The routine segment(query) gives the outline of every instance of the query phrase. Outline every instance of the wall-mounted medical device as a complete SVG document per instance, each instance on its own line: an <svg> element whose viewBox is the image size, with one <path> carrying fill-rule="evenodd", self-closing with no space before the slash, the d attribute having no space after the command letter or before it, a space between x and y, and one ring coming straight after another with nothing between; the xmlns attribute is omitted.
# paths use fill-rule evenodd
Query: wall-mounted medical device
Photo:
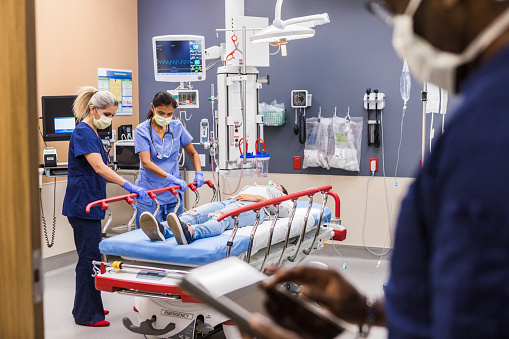
<svg viewBox="0 0 509 339"><path fill-rule="evenodd" d="M216 122L217 128L219 159L219 166L221 170L238 170L239 166L238 162L245 142L248 147L247 152L253 152L257 138L263 138L263 116L258 113L258 90L262 87L257 82L259 71L253 67L246 67L245 74L239 75L239 66L223 66L218 69L217 81L218 95L217 93L218 111L218 118ZM225 175L236 176L234 172L225 173Z"/></svg>
<svg viewBox="0 0 509 339"><path fill-rule="evenodd" d="M188 89L178 89L174 90L168 90L167 92L174 96L178 103L178 107L181 109L194 108L199 108L199 94L198 90Z"/></svg>
<svg viewBox="0 0 509 339"><path fill-rule="evenodd" d="M133 140L133 134L132 125L120 125L118 128L118 140Z"/></svg>
<svg viewBox="0 0 509 339"><path fill-rule="evenodd" d="M372 93L371 88L368 88L365 94L363 99L364 103L364 107L367 111L368 117L368 146L380 147L380 123L382 111L385 107L385 94L380 92L376 88ZM372 114L375 113L375 119L372 119Z"/></svg>
<svg viewBox="0 0 509 339"><path fill-rule="evenodd" d="M312 98L312 94L309 94L307 90L292 90L291 93L291 104L293 108L304 108L309 107L311 106Z"/></svg>
<svg viewBox="0 0 509 339"><path fill-rule="evenodd" d="M209 141L209 123L208 119L204 118L202 118L200 124L200 141L201 143L205 143Z"/></svg>
<svg viewBox="0 0 509 339"><path fill-rule="evenodd" d="M157 36L152 38L153 52L154 72L156 81L171 82L183 82L202 81L206 79L205 52L205 40L203 36L189 35L168 35L164 36Z"/></svg>

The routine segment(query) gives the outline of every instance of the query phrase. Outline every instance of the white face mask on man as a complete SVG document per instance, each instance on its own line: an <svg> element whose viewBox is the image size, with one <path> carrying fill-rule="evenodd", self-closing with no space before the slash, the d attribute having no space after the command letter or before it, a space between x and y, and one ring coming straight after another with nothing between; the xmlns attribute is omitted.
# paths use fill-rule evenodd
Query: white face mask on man
<svg viewBox="0 0 509 339"><path fill-rule="evenodd" d="M456 76L459 67L473 60L498 38L501 34L505 32L509 26L509 8L505 11L495 20L479 34L461 54L457 54L446 52L435 47L425 39L415 34L414 29L413 17L422 0L410 0L407 8L404 14L395 16L394 21L394 27L392 44L396 52L401 59L407 59L408 65L412 74L421 81L428 81L453 93L457 92Z"/></svg>
<svg viewBox="0 0 509 339"><path fill-rule="evenodd" d="M97 108L95 108L95 109L100 116L99 120L94 117L93 122L96 128L100 129L104 129L110 126L112 122L112 118L109 118L105 116L100 114Z"/></svg>

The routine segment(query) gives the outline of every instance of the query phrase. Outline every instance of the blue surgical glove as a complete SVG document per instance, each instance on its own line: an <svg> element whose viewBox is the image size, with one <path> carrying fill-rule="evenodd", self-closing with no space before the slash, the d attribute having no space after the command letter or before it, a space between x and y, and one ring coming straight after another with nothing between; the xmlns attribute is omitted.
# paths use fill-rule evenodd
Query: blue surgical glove
<svg viewBox="0 0 509 339"><path fill-rule="evenodd" d="M169 173L165 180L172 186L179 185L182 187L178 191L182 193L188 188L187 183L182 179L180 179L170 174Z"/></svg>
<svg viewBox="0 0 509 339"><path fill-rule="evenodd" d="M148 197L146 190L138 186L131 184L127 179L122 187L131 193L137 193L138 195L138 199L140 199L140 200Z"/></svg>
<svg viewBox="0 0 509 339"><path fill-rule="evenodd" d="M204 182L203 173L204 172L198 171L195 172L195 177L193 182L196 182L198 188L202 186L203 186Z"/></svg>

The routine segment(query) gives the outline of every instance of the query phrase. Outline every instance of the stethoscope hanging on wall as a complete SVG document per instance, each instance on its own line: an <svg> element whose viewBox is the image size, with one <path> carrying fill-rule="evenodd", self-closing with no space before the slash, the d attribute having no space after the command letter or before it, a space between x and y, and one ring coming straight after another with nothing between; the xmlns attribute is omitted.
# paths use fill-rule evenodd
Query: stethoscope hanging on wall
<svg viewBox="0 0 509 339"><path fill-rule="evenodd" d="M168 123L165 134L163 135L162 142L162 152L163 154L160 154L157 149L153 140L152 133L153 127L151 126L152 118L150 118L150 123L149 121L150 129L150 138L155 151L156 151L156 156L158 159L169 158L173 149L173 135L171 131L170 132L170 127ZM170 134L171 136L171 142L170 154L166 155L164 155L164 144L166 134Z"/></svg>
<svg viewBox="0 0 509 339"><path fill-rule="evenodd" d="M295 118L294 135L298 135L299 141L303 145L306 141L306 126L305 109L305 107L303 112L300 108L299 110L298 117L297 114L297 107L295 110Z"/></svg>

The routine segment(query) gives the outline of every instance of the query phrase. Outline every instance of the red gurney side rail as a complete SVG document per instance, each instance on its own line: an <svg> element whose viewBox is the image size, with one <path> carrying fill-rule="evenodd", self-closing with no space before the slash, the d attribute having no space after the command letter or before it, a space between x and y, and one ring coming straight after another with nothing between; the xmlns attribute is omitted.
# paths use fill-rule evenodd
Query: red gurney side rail
<svg viewBox="0 0 509 339"><path fill-rule="evenodd" d="M90 213L91 208L99 205L104 210L108 210L108 203L116 202L124 200L129 204L132 205L134 201L134 199L138 197L138 193L133 193L131 194L123 195L104 199L98 200L88 204L86 208L86 212ZM157 189L147 191L147 193L154 201L156 198L156 194L170 191L174 195L176 195L178 190L182 187L178 185L170 187L165 187ZM189 183L188 186L192 191L196 191L196 182L192 183ZM214 184L209 180L205 181L205 182L209 187L213 188Z"/></svg>
<svg viewBox="0 0 509 339"><path fill-rule="evenodd" d="M306 196L310 197L319 192L322 193L327 193L333 196L335 200L336 217L339 217L340 213L340 201L338 196L335 192L331 190L332 186L328 185L322 187L310 189L300 192L290 194L282 196L277 198L271 199L253 204L247 205L230 211L221 215L216 221L220 221L228 217L238 217L241 213L252 210L257 211L267 206L273 205L278 206L281 202L290 200L294 201L302 197Z"/></svg>
<svg viewBox="0 0 509 339"><path fill-rule="evenodd" d="M106 277L98 274L95 278L95 285L97 290L108 292L116 292L123 289L152 292L157 293L171 294L180 296L182 302L199 303L198 300L178 286L172 285L168 285L146 282L125 280Z"/></svg>

